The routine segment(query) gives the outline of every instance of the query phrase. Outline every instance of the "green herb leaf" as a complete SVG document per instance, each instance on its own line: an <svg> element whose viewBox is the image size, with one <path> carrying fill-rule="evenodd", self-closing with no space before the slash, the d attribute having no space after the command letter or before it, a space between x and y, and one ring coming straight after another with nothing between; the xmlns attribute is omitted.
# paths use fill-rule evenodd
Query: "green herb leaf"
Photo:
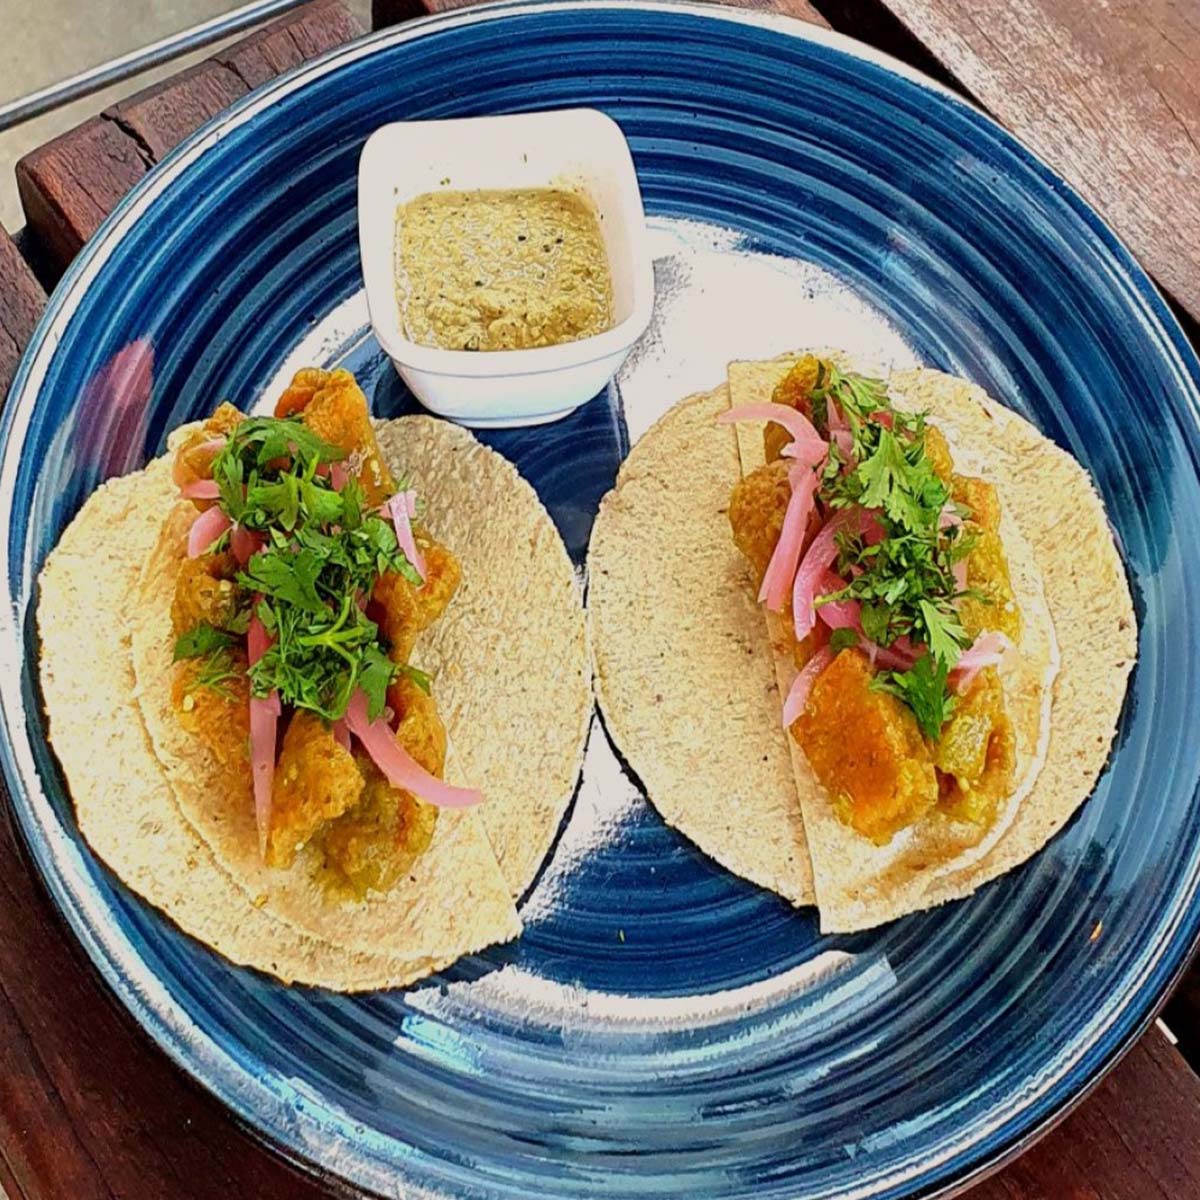
<svg viewBox="0 0 1200 1200"><path fill-rule="evenodd" d="M405 675L419 688L427 695L432 695L432 678L429 674L410 664L405 664L399 670ZM836 631L840 633L849 631Z"/></svg>
<svg viewBox="0 0 1200 1200"><path fill-rule="evenodd" d="M224 649L233 645L235 639L232 633L217 629L208 623L203 622L177 638L174 648L173 661L177 662L207 655L216 650Z"/></svg>
<svg viewBox="0 0 1200 1200"><path fill-rule="evenodd" d="M213 691L223 698L229 700L233 699L233 694L226 684L243 674L240 666L235 662L229 649L224 646L210 651L205 657L189 689L190 693L202 688Z"/></svg>
<svg viewBox="0 0 1200 1200"><path fill-rule="evenodd" d="M311 549L305 548L293 553L287 548L276 547L259 553L250 560L245 571L238 573L238 584L244 588L284 601L312 614L323 615L328 609L318 592L315 585L324 565L320 556Z"/></svg>
<svg viewBox="0 0 1200 1200"><path fill-rule="evenodd" d="M935 742L940 736L942 727L952 714L957 704L957 698L947 690L948 665L944 662L936 662L932 656L927 654L918 659L910 670L902 672L881 671L873 679L870 685L873 689L888 692L896 696L911 709L923 734Z"/></svg>
<svg viewBox="0 0 1200 1200"><path fill-rule="evenodd" d="M848 628L840 628L833 631L830 637L829 646L835 656L843 650L852 648L858 645L859 637L855 630Z"/></svg>

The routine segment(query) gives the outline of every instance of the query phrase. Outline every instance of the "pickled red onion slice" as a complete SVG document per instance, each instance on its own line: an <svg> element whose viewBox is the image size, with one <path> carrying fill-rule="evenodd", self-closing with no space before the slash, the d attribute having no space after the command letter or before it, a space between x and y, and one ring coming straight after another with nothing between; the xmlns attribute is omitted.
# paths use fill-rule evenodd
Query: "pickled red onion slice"
<svg viewBox="0 0 1200 1200"><path fill-rule="evenodd" d="M416 544L411 525L411 517L415 515L416 501L415 489L394 494L383 507L390 515L394 526L399 546L424 583L427 577L423 558Z"/></svg>
<svg viewBox="0 0 1200 1200"><path fill-rule="evenodd" d="M791 435L796 448L790 456L814 466L827 454L827 446L811 422L803 414L787 405L767 402L739 406L721 413L717 418L718 424L728 424L744 421L761 421L774 422L783 426Z"/></svg>
<svg viewBox="0 0 1200 1200"><path fill-rule="evenodd" d="M329 465L329 478L333 490L340 492L350 477L350 470L340 461L335 461Z"/></svg>
<svg viewBox="0 0 1200 1200"><path fill-rule="evenodd" d="M836 558L838 551L836 540L838 534L853 527L861 525L866 515L860 511L846 509L839 512L825 524L817 534L800 563L793 585L793 608L796 639L803 640L816 624L816 614L813 603L819 582Z"/></svg>
<svg viewBox="0 0 1200 1200"><path fill-rule="evenodd" d="M197 479L184 484L180 488L180 495L189 499L218 499L220 495L219 487L216 481L212 479Z"/></svg>
<svg viewBox="0 0 1200 1200"><path fill-rule="evenodd" d="M481 803L485 798L479 790L454 787L435 777L418 764L396 740L395 735L385 719L369 720L366 694L358 688L349 703L345 716L346 727L360 742L364 749L393 786L406 790L434 805L447 808L467 808Z"/></svg>
<svg viewBox="0 0 1200 1200"><path fill-rule="evenodd" d="M227 530L231 527L232 523L219 506L214 506L197 515L190 528L187 544L187 557L192 558L199 557Z"/></svg>
<svg viewBox="0 0 1200 1200"><path fill-rule="evenodd" d="M238 564L244 567L251 557L264 547L265 540L262 534L256 531L248 530L239 524L235 524L232 529L231 538L231 549Z"/></svg>
<svg viewBox="0 0 1200 1200"><path fill-rule="evenodd" d="M266 841L271 812L273 777L275 765L278 720L281 714L281 705L277 691L272 691L266 698L250 696L250 742L256 822L260 846L260 854L265 854ZM247 631L247 659L251 666L259 660L273 641L258 615L252 612Z"/></svg>
<svg viewBox="0 0 1200 1200"><path fill-rule="evenodd" d="M792 489L778 540L764 575L758 598L773 612L781 611L796 574L818 483L817 474L798 465L789 473Z"/></svg>
<svg viewBox="0 0 1200 1200"><path fill-rule="evenodd" d="M251 667L261 658L273 641L260 618L255 613L250 616L247 634L247 651L248 663Z"/></svg>
<svg viewBox="0 0 1200 1200"><path fill-rule="evenodd" d="M902 645L903 639L899 639L890 647L880 646L864 637L860 644L867 654L872 666L879 666L887 670L904 671L911 668L919 655L908 651Z"/></svg>
<svg viewBox="0 0 1200 1200"><path fill-rule="evenodd" d="M847 628L861 631L861 602L849 599L815 605L817 615L831 629ZM831 570L825 570L818 581L819 596L835 593L846 586L844 581Z"/></svg>
<svg viewBox="0 0 1200 1200"><path fill-rule="evenodd" d="M343 719L333 722L332 731L335 739L339 745L349 753L351 750L350 734Z"/></svg>
<svg viewBox="0 0 1200 1200"><path fill-rule="evenodd" d="M784 704L782 718L784 727L788 728L800 716L803 711L815 680L833 660L834 654L830 647L826 646L818 650L808 661L796 676Z"/></svg>
<svg viewBox="0 0 1200 1200"><path fill-rule="evenodd" d="M1008 653L1014 649L1012 641L1000 631L988 631L978 636L972 646L963 652L950 675L952 685L959 694L967 691L981 670L988 666L998 665Z"/></svg>
<svg viewBox="0 0 1200 1200"><path fill-rule="evenodd" d="M830 397L827 401L827 419L828 427L831 432L849 432L849 426L844 414L837 402Z"/></svg>
<svg viewBox="0 0 1200 1200"><path fill-rule="evenodd" d="M250 742L256 825L259 837L260 855L264 855L271 813L273 777L275 766L277 727L281 709L278 693L274 690L266 698L251 696L249 703Z"/></svg>

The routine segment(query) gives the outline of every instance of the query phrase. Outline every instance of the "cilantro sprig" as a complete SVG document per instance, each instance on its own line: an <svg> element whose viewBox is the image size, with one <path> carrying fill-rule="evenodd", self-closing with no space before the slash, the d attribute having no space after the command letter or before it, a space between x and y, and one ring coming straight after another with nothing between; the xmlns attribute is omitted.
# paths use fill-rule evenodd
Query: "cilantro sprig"
<svg viewBox="0 0 1200 1200"><path fill-rule="evenodd" d="M838 537L837 572L849 584L821 601L859 601L864 636L883 647L904 637L927 648L908 671L880 671L871 684L900 698L912 711L925 735L935 740L956 704L947 684L949 673L972 641L958 620L957 603L966 596L987 600L981 593L958 588L953 568L970 553L975 539L959 525L941 527L941 516L950 499L949 487L938 475L926 451L925 415L899 411L891 402L884 381L847 372L823 363L812 393L814 420L828 431L830 402L836 402L852 435L853 465L834 442L820 484L820 499L829 509L860 508L876 513L878 537L846 532Z"/></svg>
<svg viewBox="0 0 1200 1200"><path fill-rule="evenodd" d="M952 715L957 705L957 699L946 685L949 669L944 660L935 659L932 654L927 654L916 660L912 668L902 672L888 671L879 672L872 680L870 686L876 690L888 692L896 696L911 709L923 733L932 740L937 740L945 723Z"/></svg>
<svg viewBox="0 0 1200 1200"><path fill-rule="evenodd" d="M421 578L400 548L392 524L367 507L362 489L353 475L336 491L323 468L343 459L345 454L322 440L298 420L289 418L251 418L239 424L212 464L222 510L239 525L263 535L264 545L235 577L246 604L242 621L248 621L251 603L273 642L248 672L252 695L265 696L276 690L284 703L311 710L328 720L340 719L357 688L365 691L372 720L384 710L387 687L403 668L388 658L389 645L363 608L383 573L398 572L416 587ZM176 641L176 658L228 656L235 639L228 632L200 624Z"/></svg>

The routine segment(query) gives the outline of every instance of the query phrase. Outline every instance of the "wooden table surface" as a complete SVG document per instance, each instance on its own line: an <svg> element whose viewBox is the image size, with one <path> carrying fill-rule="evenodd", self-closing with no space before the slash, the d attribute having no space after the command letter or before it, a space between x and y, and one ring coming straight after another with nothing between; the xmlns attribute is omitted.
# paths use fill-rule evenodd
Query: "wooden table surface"
<svg viewBox="0 0 1200 1200"><path fill-rule="evenodd" d="M1115 227L1168 294L1194 340L1200 322L1200 2L1159 0L742 0L859 37L935 75L990 111L1067 177ZM298 1173L252 1140L216 1103L173 1067L102 987L35 877L5 805L0 820L0 1184L14 1200L216 1200L241 1195L261 1200L309 1200L343 1194ZM16 244L0 228L0 398L52 285L113 205L177 142L240 95L293 65L362 32L336 0L318 0L215 57L114 107L27 156L16 170L28 224ZM1084 1103L1041 1141L970 1191L971 1200L1185 1200L1200 1196L1200 1037L1200 974L1193 968L1164 1012L1180 1047L1154 1026ZM376 26L459 5L456 0L374 0Z"/></svg>

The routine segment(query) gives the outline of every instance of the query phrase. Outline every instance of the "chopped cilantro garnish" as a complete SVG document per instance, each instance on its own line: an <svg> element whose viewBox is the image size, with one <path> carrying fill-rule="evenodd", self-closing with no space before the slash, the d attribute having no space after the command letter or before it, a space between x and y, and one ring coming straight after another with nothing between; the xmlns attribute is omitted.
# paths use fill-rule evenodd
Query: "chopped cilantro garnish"
<svg viewBox="0 0 1200 1200"><path fill-rule="evenodd" d="M942 727L952 714L958 699L947 689L948 664L944 661L938 661L929 653L919 658L909 670L903 672L881 671L873 679L870 686L874 689L888 692L896 696L911 709L923 733L933 741L939 738Z"/></svg>
<svg viewBox="0 0 1200 1200"><path fill-rule="evenodd" d="M432 679L429 674L409 664L401 666L401 672L407 676L411 681L427 695L432 694Z"/></svg>
<svg viewBox="0 0 1200 1200"><path fill-rule="evenodd" d="M205 687L225 699L232 699L232 693L226 685L231 680L241 676L242 670L233 658L228 646L222 646L211 650L202 656L201 664L188 690L189 694Z"/></svg>
<svg viewBox="0 0 1200 1200"><path fill-rule="evenodd" d="M833 631L830 637L829 646L835 655L843 650L855 647L859 642L859 636L855 630L848 628L840 628Z"/></svg>
<svg viewBox="0 0 1200 1200"><path fill-rule="evenodd" d="M223 512L243 527L263 534L265 543L236 576L240 589L258 597L254 609L273 642L248 672L253 695L264 696L276 690L284 703L310 710L332 721L342 717L356 688L365 691L372 720L385 709L387 688L401 668L389 659L387 642L362 607L383 574L396 571L416 587L421 579L400 548L392 524L368 507L361 487L353 475L336 491L325 468L346 456L294 418L251 418L238 425L212 464ZM178 639L177 658L225 653L235 640L230 633L201 626ZM244 609L236 618L236 633L245 633L250 613Z"/></svg>
<svg viewBox="0 0 1200 1200"><path fill-rule="evenodd" d="M814 418L820 428L828 430L829 401L837 402L853 441L853 468L834 441L821 480L819 498L828 509L861 508L876 514L876 537L845 533L838 538L837 573L849 583L826 600L860 602L862 631L869 640L886 648L902 637L929 650L911 670L879 673L876 683L908 704L925 734L936 739L955 702L947 687L947 676L971 641L958 619L957 602L965 596L986 599L980 592L959 590L952 568L969 554L975 539L958 524L942 529L941 516L951 500L948 485L938 476L926 451L925 415L901 412L892 404L883 381L841 371L832 365L823 365L812 393ZM962 517L971 515L957 506Z"/></svg>

